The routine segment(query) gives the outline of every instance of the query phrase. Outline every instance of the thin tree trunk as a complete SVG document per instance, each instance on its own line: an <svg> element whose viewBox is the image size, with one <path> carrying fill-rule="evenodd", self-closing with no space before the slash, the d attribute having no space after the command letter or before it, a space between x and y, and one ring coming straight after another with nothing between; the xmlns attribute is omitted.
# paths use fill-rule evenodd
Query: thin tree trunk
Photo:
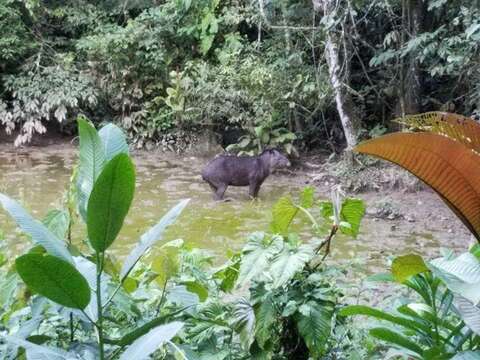
<svg viewBox="0 0 480 360"><path fill-rule="evenodd" d="M345 56L341 57L342 37L333 29L327 29L325 50L330 80L335 96L336 105L337 109L343 129L347 145L347 151L351 151L357 143L358 129L358 125L355 116L354 106L347 91L348 77L345 75L349 73L349 64ZM334 16L336 9L334 0L313 0L315 10L323 10L323 16Z"/></svg>
<svg viewBox="0 0 480 360"><path fill-rule="evenodd" d="M400 115L412 114L421 112L422 108L421 99L423 92L423 81L419 63L416 58L415 54L411 54L406 61L401 60L401 82L399 98L400 106ZM422 0L404 0L402 4L402 47L407 42L417 37L423 30L423 22L425 14L425 5Z"/></svg>
<svg viewBox="0 0 480 360"><path fill-rule="evenodd" d="M419 61L415 55L409 57L409 60L406 77L406 87L407 91L406 98L406 109L407 113L417 113L421 112L422 82L423 84ZM408 25L410 36L412 39L417 37L423 30L423 22L425 11L424 5L422 0L408 0Z"/></svg>

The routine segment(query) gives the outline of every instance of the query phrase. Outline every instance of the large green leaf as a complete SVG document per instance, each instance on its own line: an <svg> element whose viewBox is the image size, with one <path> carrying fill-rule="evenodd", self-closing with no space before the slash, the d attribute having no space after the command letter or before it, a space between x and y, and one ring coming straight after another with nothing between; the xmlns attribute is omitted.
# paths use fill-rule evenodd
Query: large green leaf
<svg viewBox="0 0 480 360"><path fill-rule="evenodd" d="M117 155L121 153L129 154L129 148L124 134L122 130L117 126L111 123L109 123L103 127L99 130L98 134L103 144L104 149L105 153L105 159L108 161Z"/></svg>
<svg viewBox="0 0 480 360"><path fill-rule="evenodd" d="M391 269L394 277L397 282L402 283L410 278L410 277L429 270L425 264L422 257L418 255L414 254L407 254L409 255L399 256L393 260Z"/></svg>
<svg viewBox="0 0 480 360"><path fill-rule="evenodd" d="M31 254L27 254L17 258L15 262L17 271L20 276L27 286L36 292L61 305L72 308L83 309L90 303L90 289L87 281L72 264L61 259L51 255Z"/></svg>
<svg viewBox="0 0 480 360"><path fill-rule="evenodd" d="M88 202L87 221L87 228L90 243L95 250L99 252L103 252L110 246L117 236L122 226L131 204L135 188L135 172L134 167L128 155L124 154L120 154L109 161L98 178L93 188Z"/></svg>
<svg viewBox="0 0 480 360"><path fill-rule="evenodd" d="M266 270L271 259L282 249L283 241L281 237L277 236L272 236L270 239L265 233L257 232L250 235L249 239L243 250L243 254L240 266L240 271L238 279L238 284L242 285L261 274Z"/></svg>
<svg viewBox="0 0 480 360"><path fill-rule="evenodd" d="M291 197L281 197L276 203L273 207L272 212L273 217L271 225L271 228L274 233L282 234L286 233L291 223L299 210L297 206L293 203Z"/></svg>
<svg viewBox="0 0 480 360"><path fill-rule="evenodd" d="M168 227L175 222L178 217L182 212L190 200L191 199L184 199L172 208L162 217L158 223L141 236L140 240L136 246L127 257L123 264L120 276L121 279L125 278L133 268L140 258L154 245L159 241L163 239L164 232Z"/></svg>
<svg viewBox="0 0 480 360"><path fill-rule="evenodd" d="M432 272L441 279L451 291L458 294L471 301L472 303L477 304L480 302L480 262L473 254L465 253L453 259L440 258L432 260L427 264Z"/></svg>
<svg viewBox="0 0 480 360"><path fill-rule="evenodd" d="M45 225L31 217L31 215L27 213L23 207L19 205L16 201L0 193L0 202L3 207L15 221L22 231L29 235L34 243L43 247L50 254L71 262L73 261L67 247L66 243L58 239Z"/></svg>
<svg viewBox="0 0 480 360"><path fill-rule="evenodd" d="M300 334L303 338L312 355L319 356L323 352L326 344L330 338L333 311L332 307L322 306L312 301L301 306L296 314L297 326Z"/></svg>
<svg viewBox="0 0 480 360"><path fill-rule="evenodd" d="M410 351L415 354L422 356L423 351L422 348L413 341L406 337L398 333L398 331L393 331L389 329L385 328L374 328L370 330L370 334L378 339L382 340L388 343Z"/></svg>
<svg viewBox="0 0 480 360"><path fill-rule="evenodd" d="M355 238L357 237L359 230L361 221L365 213L365 206L363 200L357 199L348 198L343 201L340 214L341 220L343 222L345 222L349 225L347 226L340 224L340 229L343 233L351 236Z"/></svg>
<svg viewBox="0 0 480 360"><path fill-rule="evenodd" d="M105 164L105 150L96 129L85 119L80 117L78 120L78 127L80 143L80 156L79 171L77 179L77 183L78 203L79 211L84 221L87 221L87 206L91 191L96 180L100 174Z"/></svg>
<svg viewBox="0 0 480 360"><path fill-rule="evenodd" d="M157 350L164 343L171 340L180 330L183 326L183 323L179 322L172 322L172 323L161 325L151 330L146 334L134 341L119 358L119 360L133 360L131 359L139 360L148 359L150 354Z"/></svg>
<svg viewBox="0 0 480 360"><path fill-rule="evenodd" d="M285 243L283 250L274 256L268 271L273 279L273 287L277 288L282 286L292 279L295 274L303 269L305 265L313 256L313 249L311 246L304 244L297 247Z"/></svg>

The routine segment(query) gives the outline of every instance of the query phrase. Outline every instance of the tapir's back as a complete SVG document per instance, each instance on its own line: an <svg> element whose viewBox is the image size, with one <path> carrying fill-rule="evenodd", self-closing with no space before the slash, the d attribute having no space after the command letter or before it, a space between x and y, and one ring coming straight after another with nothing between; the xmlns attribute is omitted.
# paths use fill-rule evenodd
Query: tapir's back
<svg viewBox="0 0 480 360"><path fill-rule="evenodd" d="M257 157L243 157L227 155L221 155L210 161L205 167L202 172L202 176L205 181L217 183L223 183L227 185L238 186L244 186L249 185L249 180L254 173L258 171L259 166Z"/></svg>

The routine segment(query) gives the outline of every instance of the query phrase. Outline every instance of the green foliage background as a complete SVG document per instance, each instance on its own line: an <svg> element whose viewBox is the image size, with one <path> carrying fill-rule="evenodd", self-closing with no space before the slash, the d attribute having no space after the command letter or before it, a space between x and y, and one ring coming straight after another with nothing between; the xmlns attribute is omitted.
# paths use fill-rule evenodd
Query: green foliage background
<svg viewBox="0 0 480 360"><path fill-rule="evenodd" d="M328 75L324 44L326 32L341 34L344 45L341 56L350 69L345 82L355 105L355 115L367 130L379 125L392 126L387 120L409 110L431 110L446 109L468 114L478 112L480 98L478 57L480 34L479 6L477 1L456 0L400 1L341 1L334 16L323 16L322 11L314 12L313 2L293 0L251 1L186 0L98 1L4 0L0 6L0 120L7 131L20 130L17 145L30 141L33 134L45 132L47 122L59 122L63 129L81 113L96 121L113 121L123 127L138 146L160 139L170 133L212 130L222 137L223 145L237 143L236 151L253 152L264 146L277 146L294 153L293 142L300 150L312 147L337 147L343 140ZM421 102L413 105L407 94L419 92Z"/></svg>

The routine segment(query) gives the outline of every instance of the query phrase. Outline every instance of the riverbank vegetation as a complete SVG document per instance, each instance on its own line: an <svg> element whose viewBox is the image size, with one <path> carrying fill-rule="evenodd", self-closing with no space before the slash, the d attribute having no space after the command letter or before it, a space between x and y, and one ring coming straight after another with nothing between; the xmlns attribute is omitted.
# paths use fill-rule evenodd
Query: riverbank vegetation
<svg viewBox="0 0 480 360"><path fill-rule="evenodd" d="M293 0L267 1L169 0L161 3L154 1L86 1L62 2L30 0L5 0L0 6L0 120L7 131L17 131L16 145L28 142L34 134L43 134L56 123L65 131L73 131L77 114L85 114L96 123L111 121L123 128L138 147L160 145L183 148L194 142L199 132L208 133L225 147L232 144L231 151L255 152L266 146L282 147L288 153L316 148L338 151L344 147L353 147L359 138L378 134L398 126L389 120L405 114L434 110L447 110L470 115L478 112L480 18L478 1L344 1L318 0L304 2Z"/></svg>

